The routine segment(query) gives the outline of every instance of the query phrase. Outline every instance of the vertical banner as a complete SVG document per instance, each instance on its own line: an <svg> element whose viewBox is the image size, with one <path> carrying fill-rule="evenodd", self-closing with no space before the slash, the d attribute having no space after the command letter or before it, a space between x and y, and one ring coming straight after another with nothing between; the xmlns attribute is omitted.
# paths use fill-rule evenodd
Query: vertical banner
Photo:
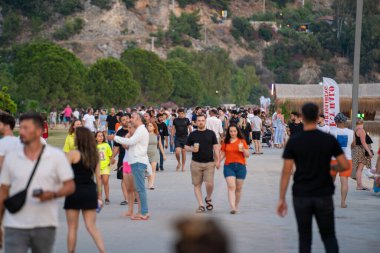
<svg viewBox="0 0 380 253"><path fill-rule="evenodd" d="M340 112L340 105L339 88L334 79L328 78L323 77L323 113L325 116L325 123L331 127L336 127L336 125L334 119L336 115Z"/></svg>

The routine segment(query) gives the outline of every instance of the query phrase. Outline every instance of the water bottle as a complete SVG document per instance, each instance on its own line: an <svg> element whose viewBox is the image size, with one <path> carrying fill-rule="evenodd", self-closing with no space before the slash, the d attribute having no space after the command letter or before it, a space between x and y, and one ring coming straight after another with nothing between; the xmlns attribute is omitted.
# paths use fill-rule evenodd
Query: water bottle
<svg viewBox="0 0 380 253"><path fill-rule="evenodd" d="M102 208L102 204L101 206L102 203L101 202L103 201L99 200L98 201L98 206L96 210L96 213L100 213L100 212Z"/></svg>

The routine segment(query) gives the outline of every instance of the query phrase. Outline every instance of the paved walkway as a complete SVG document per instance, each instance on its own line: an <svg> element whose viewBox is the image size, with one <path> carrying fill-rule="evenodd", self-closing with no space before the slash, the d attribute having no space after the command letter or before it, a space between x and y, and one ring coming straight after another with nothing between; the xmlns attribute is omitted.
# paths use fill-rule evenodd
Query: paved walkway
<svg viewBox="0 0 380 253"><path fill-rule="evenodd" d="M216 173L214 199L215 210L211 213L199 214L217 219L229 233L233 247L233 252L239 253L266 252L297 252L297 234L295 218L291 204L287 218L279 218L275 213L278 196L278 190L281 167L281 150L266 149L264 156L254 156L249 159L248 177L244 186L241 208L241 213L237 215L230 215L226 192L226 185L221 171ZM119 182L113 174L111 182L111 205L104 208L98 217L98 226L102 231L108 252L168 253L173 252L172 247L176 237L172 227L173 221L181 215L192 215L197 207L194 197L191 183L189 169L184 173L175 171L174 155L168 155L165 173L158 173L156 185L158 189L148 192L149 207L152 216L150 221L138 222L118 217L126 209L118 204L122 200ZM335 194L336 212L336 226L341 252L378 252L380 243L379 238L380 198L369 192L361 191L355 191L355 182L351 180L348 198L348 209L342 209L338 206L340 202L339 194ZM97 251L82 222L79 232L77 246L77 252L84 253ZM58 231L54 252L61 253L66 252L66 227L63 209L60 215L61 225ZM314 223L313 246L313 252L325 252L316 226ZM290 191L288 191L288 203L291 202ZM337 192L341 191L337 185Z"/></svg>

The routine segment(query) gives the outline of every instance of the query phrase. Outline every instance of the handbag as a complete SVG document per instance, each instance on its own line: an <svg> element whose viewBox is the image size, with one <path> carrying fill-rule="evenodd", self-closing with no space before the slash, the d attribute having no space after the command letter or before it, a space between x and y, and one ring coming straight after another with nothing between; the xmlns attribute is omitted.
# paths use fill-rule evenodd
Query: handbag
<svg viewBox="0 0 380 253"><path fill-rule="evenodd" d="M45 145L43 145L41 152L34 167L32 172L29 178L26 188L10 197L9 197L4 201L4 205L7 210L11 213L16 213L21 210L24 205L26 201L27 193L29 187L39 163L43 152L45 147Z"/></svg>
<svg viewBox="0 0 380 253"><path fill-rule="evenodd" d="M119 167L121 168L118 168L116 176L117 176L117 179L122 180L123 178L123 166Z"/></svg>
<svg viewBox="0 0 380 253"><path fill-rule="evenodd" d="M371 155L369 153L366 149L365 151L365 156L368 157ZM372 155L374 155L374 151L372 149L371 151Z"/></svg>

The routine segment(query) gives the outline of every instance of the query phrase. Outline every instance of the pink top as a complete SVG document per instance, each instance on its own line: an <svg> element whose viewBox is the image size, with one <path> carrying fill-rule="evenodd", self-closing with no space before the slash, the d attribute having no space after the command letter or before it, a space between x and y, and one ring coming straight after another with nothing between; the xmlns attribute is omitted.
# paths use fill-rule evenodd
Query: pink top
<svg viewBox="0 0 380 253"><path fill-rule="evenodd" d="M73 110L69 107L66 107L64 110L64 116L67 117L71 117L72 111Z"/></svg>

